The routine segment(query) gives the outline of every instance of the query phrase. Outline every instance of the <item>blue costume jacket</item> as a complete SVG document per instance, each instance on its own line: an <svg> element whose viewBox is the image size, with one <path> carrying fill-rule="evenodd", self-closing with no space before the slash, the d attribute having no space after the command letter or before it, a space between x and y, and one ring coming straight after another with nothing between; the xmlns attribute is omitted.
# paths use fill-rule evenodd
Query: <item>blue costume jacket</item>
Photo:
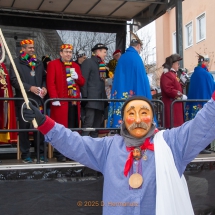
<svg viewBox="0 0 215 215"><path fill-rule="evenodd" d="M197 66L196 68L195 66L194 72L191 77L190 82L188 93L188 99L205 99L209 100L211 97L215 89L215 84L214 79L211 73L209 72L208 72L207 68L202 68L201 66ZM185 119L186 121L194 118L196 114L203 106L206 102L188 102L190 103L186 103L185 114Z"/></svg>
<svg viewBox="0 0 215 215"><path fill-rule="evenodd" d="M148 77L147 77L143 62L137 51L133 47L129 47L126 51L120 58L117 64L115 71L114 78L111 95L111 99L126 99L134 95L144 96L150 99L152 98L150 88ZM121 109L123 105L123 102L111 102L109 106L108 119L107 127L120 127L122 119L121 114Z"/></svg>
<svg viewBox="0 0 215 215"><path fill-rule="evenodd" d="M129 154L126 148L123 137L118 135L102 138L92 138L88 136L80 136L77 132L73 132L70 130L59 124L55 123L52 128L45 132L40 126L39 129L44 134L48 132L45 136L45 141L50 143L58 150L67 157L77 161L88 167L101 172L104 176L103 201L103 215L155 215L156 199L156 176L155 155L153 151L147 150L146 152L148 159L146 160L141 159L142 171L142 175L144 179L143 185L138 189L129 189L129 177L125 177L124 173L124 167ZM215 92L213 97L196 116L195 119L188 121L179 127L164 131L163 136L172 152L176 167L180 176L183 174L187 164L191 162L198 154L203 149L213 140L215 139ZM48 119L42 126L46 129L51 119ZM118 203L126 204L126 206L121 205ZM134 170L135 168L134 163L133 168Z"/></svg>

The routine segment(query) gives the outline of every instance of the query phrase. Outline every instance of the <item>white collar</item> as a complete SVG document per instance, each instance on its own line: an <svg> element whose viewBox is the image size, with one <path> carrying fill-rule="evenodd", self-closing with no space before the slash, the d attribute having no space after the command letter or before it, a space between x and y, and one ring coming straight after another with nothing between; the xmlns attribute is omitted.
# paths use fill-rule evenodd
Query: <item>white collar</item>
<svg viewBox="0 0 215 215"><path fill-rule="evenodd" d="M166 68L163 69L164 74L165 74L170 71Z"/></svg>
<svg viewBox="0 0 215 215"><path fill-rule="evenodd" d="M176 73L175 69L171 68L170 70Z"/></svg>

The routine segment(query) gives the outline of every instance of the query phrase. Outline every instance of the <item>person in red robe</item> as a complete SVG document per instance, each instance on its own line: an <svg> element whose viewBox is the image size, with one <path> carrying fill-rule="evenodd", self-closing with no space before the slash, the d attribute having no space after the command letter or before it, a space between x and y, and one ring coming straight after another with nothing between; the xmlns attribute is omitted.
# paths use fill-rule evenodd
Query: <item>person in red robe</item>
<svg viewBox="0 0 215 215"><path fill-rule="evenodd" d="M60 51L60 58L52 61L48 64L47 71L47 80L46 78L48 93L51 98L80 98L80 87L84 86L85 80L82 74L80 68L78 64L72 61L72 54L73 48L71 44L62 44ZM74 101L70 102L66 101L53 101L51 104L51 113L50 117L57 122L63 125L68 128L78 128L80 120L80 102ZM65 157L59 153L55 153L58 161L63 162L67 161Z"/></svg>
<svg viewBox="0 0 215 215"><path fill-rule="evenodd" d="M16 123L16 117L14 101L10 100L0 100L0 129L15 129L17 128ZM8 72L4 63L1 63L0 66L0 98L13 98L13 93L12 88L10 83L10 79L8 73ZM7 143L12 143L17 142L17 132L9 132L5 133L0 133L0 143L4 144Z"/></svg>
<svg viewBox="0 0 215 215"><path fill-rule="evenodd" d="M174 100L179 99L187 99L187 96L183 94L183 86L180 82L179 78L177 76L177 72L179 68L179 61L183 59L178 54L174 54L166 58L166 62L163 64L164 70L161 76L160 83L162 98L163 104L164 102L165 116L165 127L167 128L171 128L170 116L170 112L171 104ZM179 103L175 103L173 107L173 116L174 118L173 123L173 127L177 127L183 124L184 122L184 112L183 103L181 102Z"/></svg>

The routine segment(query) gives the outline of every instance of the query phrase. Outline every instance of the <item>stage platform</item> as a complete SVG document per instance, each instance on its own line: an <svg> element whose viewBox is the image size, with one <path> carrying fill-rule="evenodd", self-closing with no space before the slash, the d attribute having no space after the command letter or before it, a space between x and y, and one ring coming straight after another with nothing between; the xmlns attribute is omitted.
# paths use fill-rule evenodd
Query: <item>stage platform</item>
<svg viewBox="0 0 215 215"><path fill-rule="evenodd" d="M36 161L30 164L25 164L21 161L23 160L11 159L3 159L1 164L0 165L0 172L1 170L5 170L32 169L42 169L61 168L71 168L84 167L84 165L74 161L61 162L57 162L55 158L51 158L53 159L48 159L48 161L47 163L43 163L37 164ZM190 163L203 162L215 162L215 152L210 153L212 154L200 154Z"/></svg>
<svg viewBox="0 0 215 215"><path fill-rule="evenodd" d="M83 167L85 166L77 162L73 161L61 162L57 162L55 158L51 158L53 159L48 159L48 162L46 163L39 163L39 164L34 161L33 163L27 164L23 163L22 160L11 159L9 160L2 160L2 162L0 166L0 171L3 170L8 170L25 169L42 169L59 168L70 168Z"/></svg>
<svg viewBox="0 0 215 215"><path fill-rule="evenodd" d="M0 166L0 188L1 192L0 201L1 214L14 215L14 214L29 215L29 214L34 215L42 214L49 215L57 215L61 214L68 215L74 214L75 215L102 215L102 207L86 207L78 205L78 203L90 203L94 201L102 202L103 180L103 176L101 173L88 168L77 162L68 160L67 162L57 162L55 158L51 159L46 163L39 163L25 164L20 160L15 160L15 154L13 154L13 159L6 159L6 156L1 156L2 163ZM187 182L192 203L195 215L215 215L215 152L211 154L201 154L188 165L184 173Z"/></svg>
<svg viewBox="0 0 215 215"><path fill-rule="evenodd" d="M210 153L212 154L199 154L192 162L192 163L195 162L208 162L215 161L215 152Z"/></svg>

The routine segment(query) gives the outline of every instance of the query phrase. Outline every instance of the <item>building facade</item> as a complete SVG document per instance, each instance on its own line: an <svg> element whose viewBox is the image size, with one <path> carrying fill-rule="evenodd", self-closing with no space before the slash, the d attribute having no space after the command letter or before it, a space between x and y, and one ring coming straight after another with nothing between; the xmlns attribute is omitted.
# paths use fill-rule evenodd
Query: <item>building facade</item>
<svg viewBox="0 0 215 215"><path fill-rule="evenodd" d="M215 71L215 58L214 54L215 50L215 29L213 28L215 20L215 14L214 10L215 6L215 0L186 0L182 2L183 36L183 49L184 67L188 69L188 72L192 72L197 64L198 55L196 53L203 55L208 55L210 58L209 71ZM164 62L166 57L176 52L176 25L175 8L168 10L165 14L156 20L156 51L157 69L161 68Z"/></svg>

